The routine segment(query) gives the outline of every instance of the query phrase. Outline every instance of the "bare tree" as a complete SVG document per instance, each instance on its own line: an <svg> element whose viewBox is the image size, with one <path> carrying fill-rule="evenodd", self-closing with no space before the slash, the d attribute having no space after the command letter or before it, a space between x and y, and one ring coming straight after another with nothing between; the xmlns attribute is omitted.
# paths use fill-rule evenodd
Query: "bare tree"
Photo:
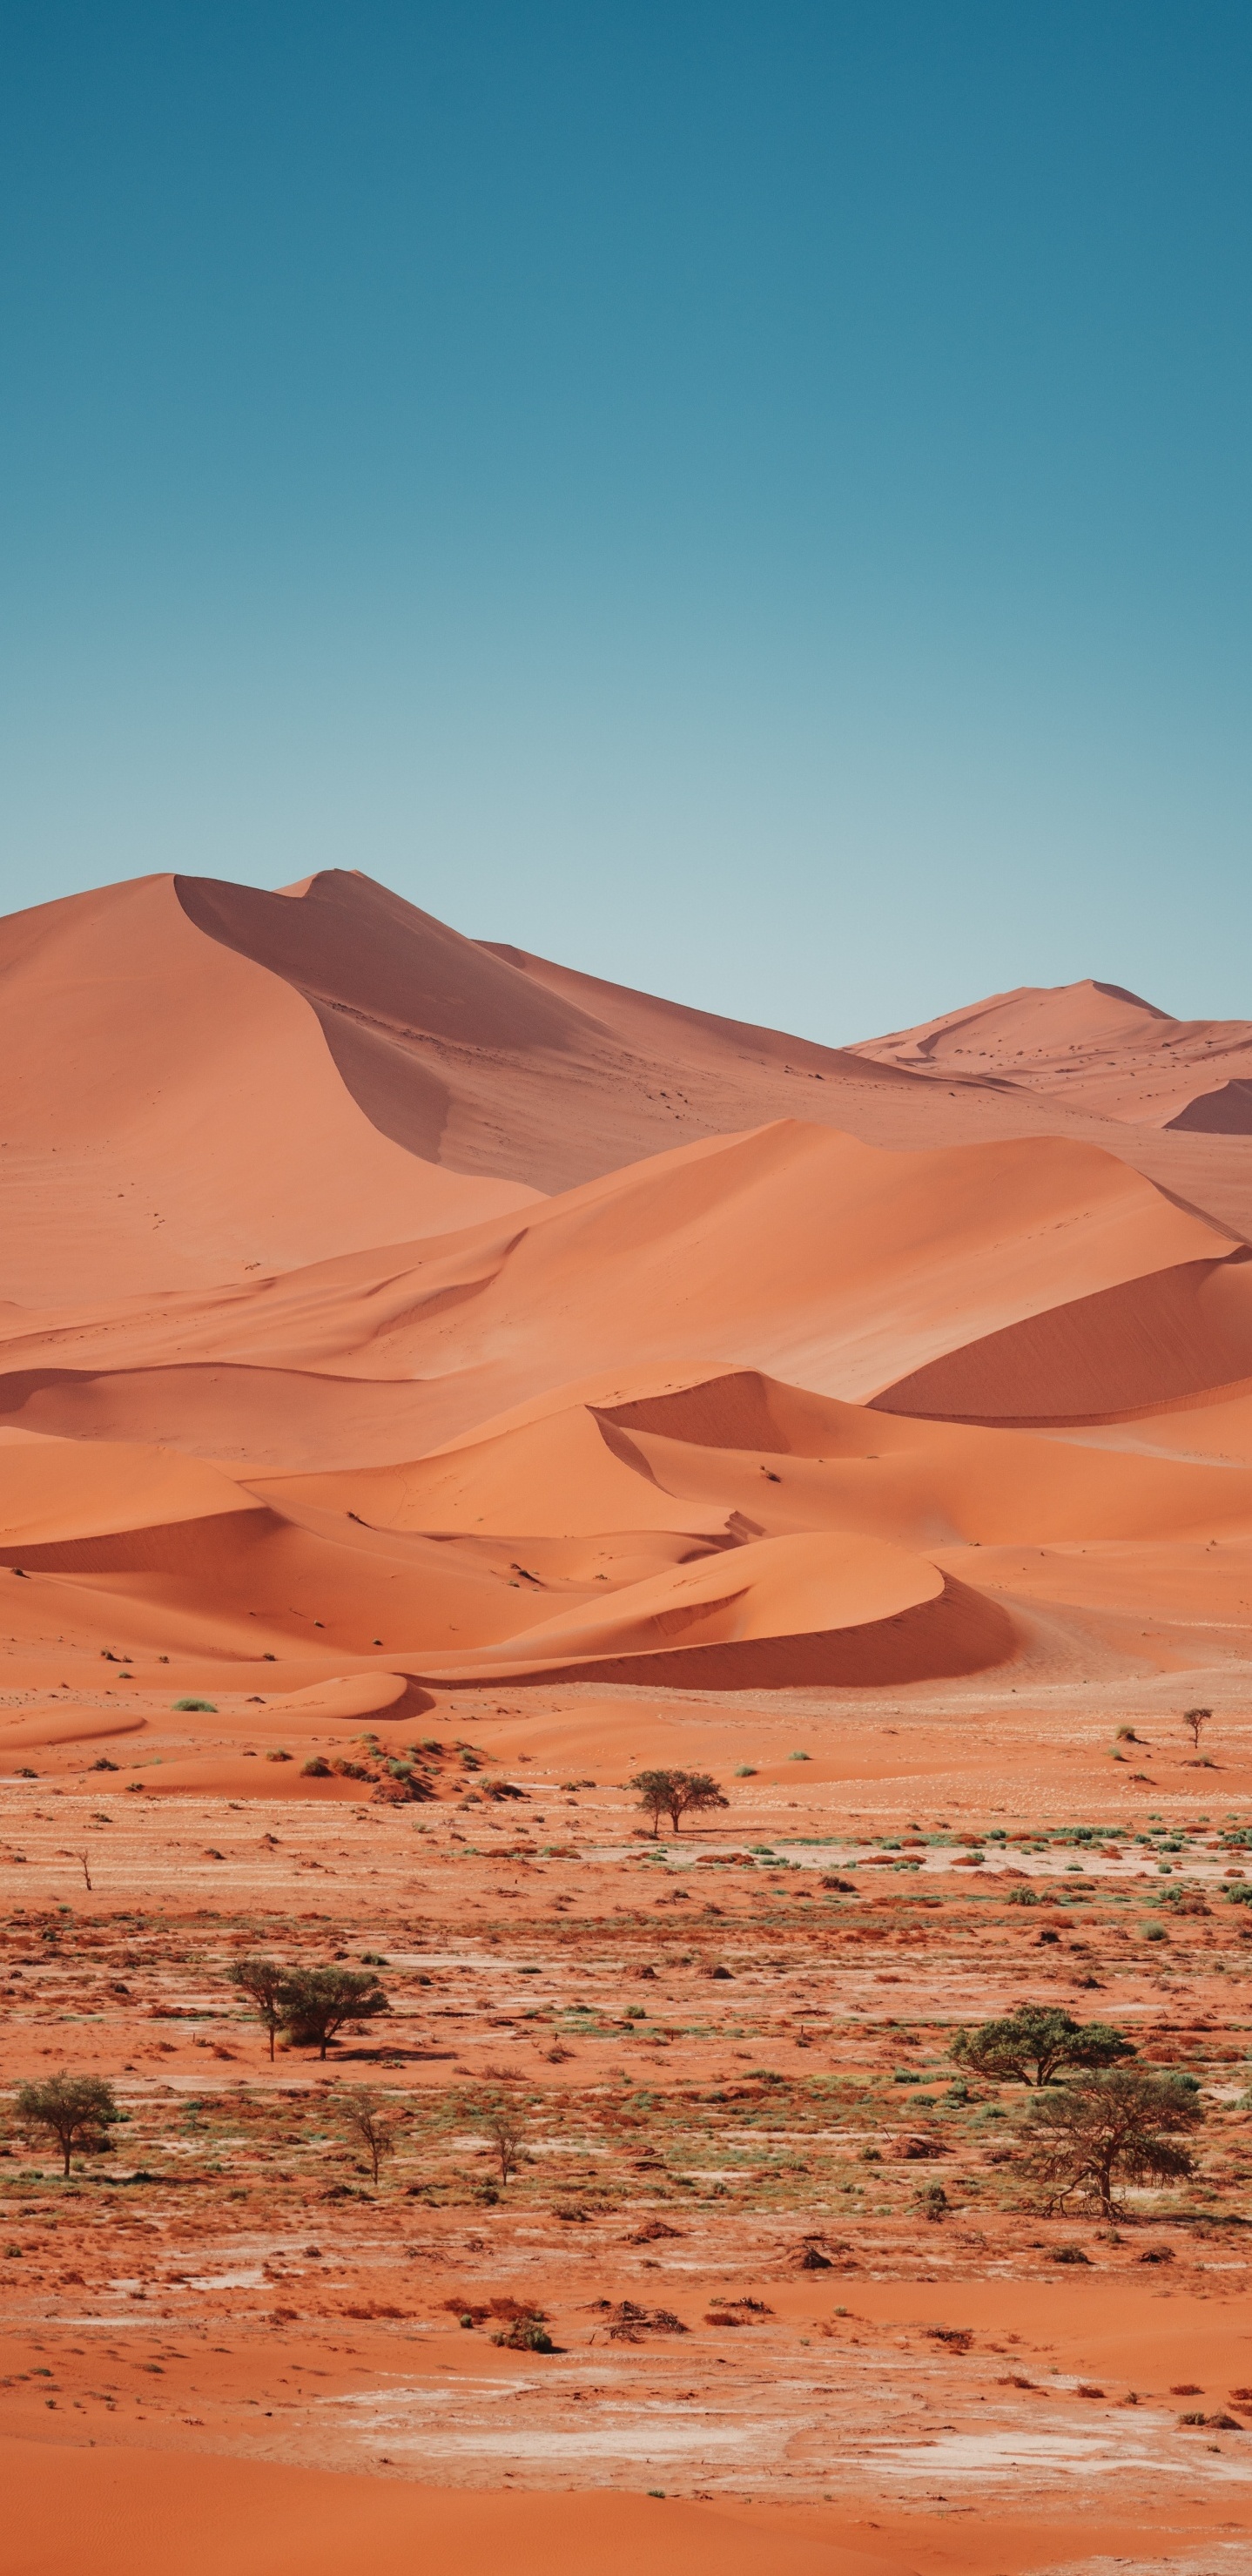
<svg viewBox="0 0 1252 2576"><path fill-rule="evenodd" d="M1194 1749L1198 1751L1201 1733L1204 1726L1210 1721L1212 1713L1209 1708L1197 1707L1187 1710L1183 1715L1183 1723L1190 1734Z"/></svg>
<svg viewBox="0 0 1252 2576"><path fill-rule="evenodd" d="M506 2186L524 2159L524 2143L527 2125L524 2112L518 2107L507 2104L495 2104L487 2107L482 2116L482 2125L497 2161L502 2186Z"/></svg>
<svg viewBox="0 0 1252 2576"><path fill-rule="evenodd" d="M1201 2126L1205 2115L1197 2093L1178 2080L1116 2068L1082 2076L1037 2095L1030 2105L1025 2132L1028 2170L1047 2192L1051 2208L1062 2208L1072 2193L1095 2203L1106 2220L1118 2216L1113 2187L1121 2177L1133 2182L1185 2179L1193 2170L1193 2158L1178 2136Z"/></svg>
<svg viewBox="0 0 1252 2576"><path fill-rule="evenodd" d="M22 2084L16 2099L17 2118L27 2130L43 2129L55 2137L63 2154L63 2175L69 2179L73 2147L100 2147L107 2129L122 2118L111 2087L103 2079L92 2076L74 2076L63 2070L43 2082Z"/></svg>
<svg viewBox="0 0 1252 2576"><path fill-rule="evenodd" d="M395 2152L398 2131L402 2121L409 2116L407 2109L389 2097L379 2097L358 2089L348 2096L341 2105L348 2125L370 2158L373 2184L378 2185L381 2163Z"/></svg>
<svg viewBox="0 0 1252 2576"><path fill-rule="evenodd" d="M632 1777L628 1785L637 1792L641 1810L651 1818L654 1837L658 1834L660 1816L668 1815L677 1834L684 1814L728 1807L729 1802L710 1774L671 1768L645 1770Z"/></svg>
<svg viewBox="0 0 1252 2576"><path fill-rule="evenodd" d="M265 1957L255 1956L235 1961L230 1970L231 1981L247 1999L268 2034L270 2061L274 2061L276 2033L282 2025L283 2015L280 1997L287 1972L278 1963Z"/></svg>
<svg viewBox="0 0 1252 2576"><path fill-rule="evenodd" d="M82 1868L85 1885L88 1892L93 1892L93 1884L90 1871L88 1850L82 1850L77 1855Z"/></svg>

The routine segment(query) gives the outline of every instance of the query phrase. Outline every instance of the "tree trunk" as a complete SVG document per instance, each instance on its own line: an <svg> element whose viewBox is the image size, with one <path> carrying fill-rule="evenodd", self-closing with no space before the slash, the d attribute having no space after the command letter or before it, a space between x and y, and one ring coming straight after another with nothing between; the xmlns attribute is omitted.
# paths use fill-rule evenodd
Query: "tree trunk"
<svg viewBox="0 0 1252 2576"><path fill-rule="evenodd" d="M272 2020L268 2023L269 2043L269 2057L272 2064L275 2060L275 2025Z"/></svg>
<svg viewBox="0 0 1252 2576"><path fill-rule="evenodd" d="M63 2151L63 2175L66 2179L70 2178L71 2170L71 2142L68 2138L62 2141Z"/></svg>

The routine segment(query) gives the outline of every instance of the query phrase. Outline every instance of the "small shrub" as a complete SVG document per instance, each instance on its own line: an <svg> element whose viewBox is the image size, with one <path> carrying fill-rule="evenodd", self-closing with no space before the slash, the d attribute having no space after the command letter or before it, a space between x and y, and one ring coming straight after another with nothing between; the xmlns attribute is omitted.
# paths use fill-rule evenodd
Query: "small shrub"
<svg viewBox="0 0 1252 2576"><path fill-rule="evenodd" d="M556 2347L544 2323L537 2317L520 2317L492 2337L492 2343L503 2349L551 2354Z"/></svg>
<svg viewBox="0 0 1252 2576"><path fill-rule="evenodd" d="M265 1758L269 1763L287 1763L293 1759L292 1755L284 1749L272 1749L267 1751Z"/></svg>
<svg viewBox="0 0 1252 2576"><path fill-rule="evenodd" d="M313 1755L301 1767L301 1777L326 1778L332 1776L330 1763L320 1755Z"/></svg>
<svg viewBox="0 0 1252 2576"><path fill-rule="evenodd" d="M206 1699L191 1697L187 1697L172 1703L175 1713L217 1713L216 1704L210 1702Z"/></svg>

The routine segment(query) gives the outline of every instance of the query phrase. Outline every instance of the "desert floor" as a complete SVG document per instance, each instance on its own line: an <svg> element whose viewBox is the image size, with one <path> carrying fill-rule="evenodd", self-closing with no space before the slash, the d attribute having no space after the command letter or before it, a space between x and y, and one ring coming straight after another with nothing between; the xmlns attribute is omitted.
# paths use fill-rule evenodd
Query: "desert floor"
<svg viewBox="0 0 1252 2576"><path fill-rule="evenodd" d="M113 2073L128 2122L70 2178L13 2130L0 2153L3 2440L32 2513L13 2576L92 2566L337 2570L358 2547L383 2571L505 2548L519 2568L869 2570L1243 2569L1252 2561L1252 2313L1247 2302L1252 1921L1227 1899L1252 1843L1252 1741L1240 1640L1228 1640L1198 1763L1182 1726L1176 1676L1042 1688L963 1680L873 1694L670 1695L598 1688L447 1695L418 1719L275 1742L244 1671L210 1713L157 1718L157 1701L206 1691L206 1670L131 1671L142 1746L113 1685L108 1736L83 1731L101 1666L75 1665L73 1728L20 1662L6 1673L0 1854L6 1888L4 2081L66 2067ZM1117 2228L1031 2209L1009 2143L1021 2088L954 2081L952 2032L1028 1996L1118 2023L1147 2062L1194 2072L1209 2110L1196 2181L1174 2192L1133 2192ZM284 1959L373 1959L393 2009L315 2055L267 2050L227 1980L233 1958L260 1949ZM624 1782L641 1761L708 1766L726 1787L728 1811L654 1842ZM379 1806L365 1782L303 1776L310 1743L353 1747L364 1769L411 1741L427 1746L431 1800ZM375 2188L344 2111L362 2087L405 2116ZM501 2101L519 2111L526 2160L502 2186L482 2120ZM551 2354L494 2341L532 2310L547 2320ZM938 2180L949 2214L929 2221L919 2195Z"/></svg>

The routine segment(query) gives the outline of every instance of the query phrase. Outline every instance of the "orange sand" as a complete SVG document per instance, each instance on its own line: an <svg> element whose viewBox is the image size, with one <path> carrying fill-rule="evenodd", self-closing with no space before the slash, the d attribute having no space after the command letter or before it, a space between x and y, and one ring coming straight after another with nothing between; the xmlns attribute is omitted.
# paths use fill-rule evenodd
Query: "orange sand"
<svg viewBox="0 0 1252 2576"><path fill-rule="evenodd" d="M488 1852L458 1932L506 1895L524 1932L550 1862L523 1809L449 1806L464 1739L573 1811L559 1768L599 1781L615 1851L602 1902L638 1912L627 1779L638 1763L679 1759L752 1780L733 1794L735 1831L850 1830L859 1808L1063 1815L1186 1800L1228 1809L1252 1793L1252 1106L1252 1026L1179 1022L1107 984L1013 993L844 1051L712 1018L454 932L357 875L333 871L276 896L205 880L143 878L0 924L0 1159L7 1211L0 1280L0 1764L13 1907L144 1890L236 1892L270 1906L280 1941L324 1877L347 1904L339 1833L394 1855L398 1904L421 1905L470 1830L522 1839ZM365 2527L377 2569L508 2551L522 2568L956 2569L1165 2562L1221 2523L1203 2502L1172 2537L1158 2510L1074 2529L1035 2513L961 2529L832 2465L830 2505L756 2496L749 2417L741 2498L474 2492L295 2460L74 2445L50 2414L12 2452L34 2515L17 2576L79 2565L339 2571ZM378 1759L427 1737L443 1748L432 1807L379 1812L331 1761L373 1739ZM1100 2278L1074 2367L1120 2379L1146 2371L1157 2316ZM764 1901L750 1854L718 1862L721 1908L748 1923ZM861 2283L856 2307L881 2333L920 2313L916 2288ZM1212 1770L1189 1767L1178 1712L1201 1703L1225 1732ZM107 2022L87 2018L53 2038L109 2074ZM988 1961L930 1998L938 2018L976 2009ZM1001 2289L971 2265L964 2305L992 2332ZM591 1874L543 1901L593 1922ZM1039 2294L1014 2283L1006 2312L1043 2331ZM770 2301L779 2318L813 2322L791 2283ZM1252 2358L1223 2350L1222 2371L1252 2381Z"/></svg>

